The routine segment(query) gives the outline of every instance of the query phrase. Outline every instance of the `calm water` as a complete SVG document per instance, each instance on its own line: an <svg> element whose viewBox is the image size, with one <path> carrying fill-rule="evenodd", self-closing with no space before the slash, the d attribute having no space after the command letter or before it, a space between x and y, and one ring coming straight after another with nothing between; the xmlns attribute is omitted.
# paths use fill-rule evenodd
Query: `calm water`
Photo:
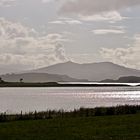
<svg viewBox="0 0 140 140"><path fill-rule="evenodd" d="M140 104L140 87L90 87L82 88L76 87L72 88L71 87L67 88L0 88L0 112L16 113L22 111L26 112L38 110L36 111L44 111L48 109L58 109L71 110L75 108L86 107L108 106L120 105L129 104Z"/></svg>

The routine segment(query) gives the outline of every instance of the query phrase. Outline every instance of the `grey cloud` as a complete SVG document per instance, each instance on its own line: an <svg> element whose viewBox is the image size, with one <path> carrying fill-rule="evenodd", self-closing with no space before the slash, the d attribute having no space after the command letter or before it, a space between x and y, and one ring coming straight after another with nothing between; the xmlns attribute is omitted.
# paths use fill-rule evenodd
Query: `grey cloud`
<svg viewBox="0 0 140 140"><path fill-rule="evenodd" d="M64 59L65 61L66 56L65 51L62 45L61 44L57 44L55 50L56 57L63 61Z"/></svg>
<svg viewBox="0 0 140 140"><path fill-rule="evenodd" d="M70 0L66 1L63 5L60 10L60 13L66 14L67 13L71 14L71 13L75 14L75 13L79 15L79 14L82 15L92 15L104 12L114 11L118 11L117 10L130 7L140 5L140 0Z"/></svg>
<svg viewBox="0 0 140 140"><path fill-rule="evenodd" d="M126 48L118 48L114 49L108 48L102 48L100 52L104 60L105 58L107 61L111 61L110 60L115 63L129 67L133 68L140 69L140 56L139 58L140 50L140 46L139 48L140 42L140 37L139 35L134 37L135 41L134 45L130 47Z"/></svg>
<svg viewBox="0 0 140 140"><path fill-rule="evenodd" d="M0 18L0 38L1 42L0 47L0 66L6 67L10 69L14 66L24 68L30 68L28 69L35 68L45 66L61 62L67 61L67 58L64 51L64 47L62 46L62 42L67 40L60 34L47 34L42 36L37 32L33 29L31 29L19 23L15 23L10 21L5 20L4 18Z"/></svg>

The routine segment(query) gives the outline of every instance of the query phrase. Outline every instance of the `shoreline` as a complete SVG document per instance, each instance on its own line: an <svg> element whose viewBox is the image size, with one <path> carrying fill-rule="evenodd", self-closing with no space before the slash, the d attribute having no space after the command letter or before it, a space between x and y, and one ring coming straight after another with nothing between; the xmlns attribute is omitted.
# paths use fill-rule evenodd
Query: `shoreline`
<svg viewBox="0 0 140 140"><path fill-rule="evenodd" d="M124 87L136 87L140 85L134 85L136 86L131 85L128 83L129 84L117 83L119 84L115 83L116 84L112 83L108 83L110 84L105 83L101 83L97 84L99 83L92 84L94 83L89 84L89 83L87 84L83 83L85 84L80 83L76 84L66 84L68 83L64 84L61 84L56 82L40 83L28 83L12 82L3 82L5 83L0 83L0 87L111 87L109 86L116 87L121 87L119 86Z"/></svg>
<svg viewBox="0 0 140 140"><path fill-rule="evenodd" d="M15 114L7 114L6 112L2 113L0 113L0 122L9 122L13 121L30 120L41 120L61 118L68 118L75 117L73 118L81 117L85 118L86 117L106 116L114 116L123 115L136 114L140 114L140 105L117 105L119 106L104 107L86 108L75 109L71 111L66 111L62 109L60 110L55 110L39 111L40 112L34 111L26 113L23 113L21 110L21 113Z"/></svg>

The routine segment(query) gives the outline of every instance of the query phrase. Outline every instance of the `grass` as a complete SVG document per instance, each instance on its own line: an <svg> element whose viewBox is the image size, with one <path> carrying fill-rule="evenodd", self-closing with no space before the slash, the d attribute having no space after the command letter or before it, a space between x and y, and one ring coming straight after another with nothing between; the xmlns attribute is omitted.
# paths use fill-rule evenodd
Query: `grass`
<svg viewBox="0 0 140 140"><path fill-rule="evenodd" d="M10 115L6 115L5 113L0 115L0 140L140 140L140 106L131 106L125 105L127 106L106 107L94 108L93 109L87 108L83 108L69 112L64 112L63 110L59 111L33 112L35 113L21 114Z"/></svg>
<svg viewBox="0 0 140 140"><path fill-rule="evenodd" d="M139 113L137 114L129 115L107 116L85 117L78 117L62 118L58 118L46 120L37 120L19 121L0 123L0 140L140 140L140 115Z"/></svg>
<svg viewBox="0 0 140 140"><path fill-rule="evenodd" d="M77 110L71 111L58 110L60 111L52 110L50 110L42 112L36 112L38 111L32 112L31 112L23 114L21 110L21 112L20 114L16 114L10 115L11 114L1 113L0 116L0 122L5 122L26 120L37 120L41 119L45 120L46 119L63 118L80 117L86 117L101 116L118 115L135 114L139 113L140 111L140 105L125 105L125 106L107 107L89 108L81 108Z"/></svg>

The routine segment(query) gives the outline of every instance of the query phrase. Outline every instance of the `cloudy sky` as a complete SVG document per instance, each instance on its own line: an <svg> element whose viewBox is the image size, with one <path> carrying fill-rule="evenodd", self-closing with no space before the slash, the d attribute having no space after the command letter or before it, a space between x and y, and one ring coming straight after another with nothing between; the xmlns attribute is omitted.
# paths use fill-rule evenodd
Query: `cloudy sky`
<svg viewBox="0 0 140 140"><path fill-rule="evenodd" d="M71 61L81 63L89 63L94 62L109 61L132 68L140 69L140 0L0 0L0 73L6 73L10 72L27 70L46 66L62 62Z"/></svg>

